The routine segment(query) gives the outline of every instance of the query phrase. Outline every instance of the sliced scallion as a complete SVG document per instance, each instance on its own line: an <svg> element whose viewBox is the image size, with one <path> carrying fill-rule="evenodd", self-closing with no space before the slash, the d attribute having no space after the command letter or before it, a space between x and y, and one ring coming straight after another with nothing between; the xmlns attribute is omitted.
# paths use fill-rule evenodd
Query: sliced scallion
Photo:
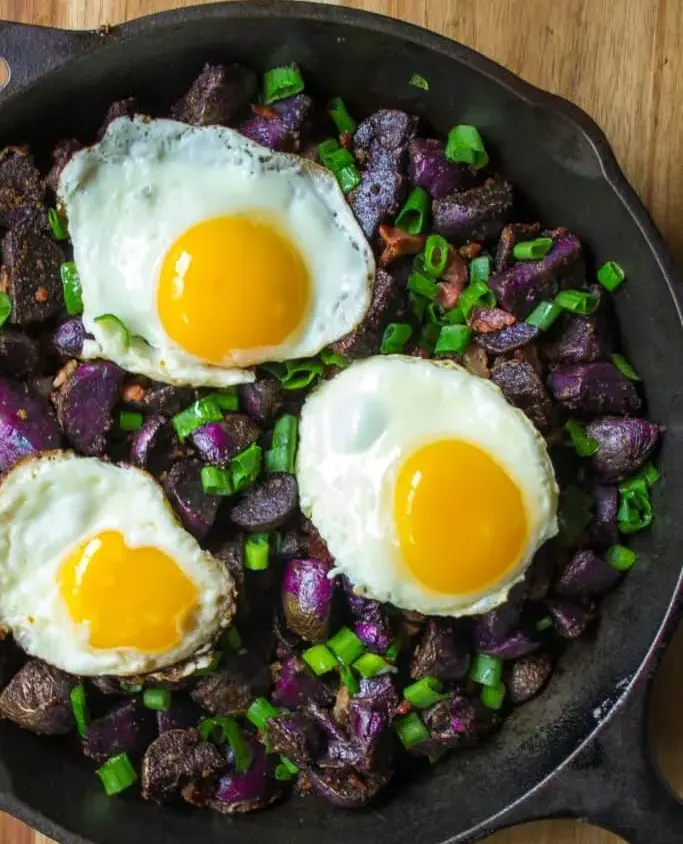
<svg viewBox="0 0 683 844"><path fill-rule="evenodd" d="M356 163L353 154L342 146L337 149L329 152L326 156L326 166L336 173L345 167Z"/></svg>
<svg viewBox="0 0 683 844"><path fill-rule="evenodd" d="M366 653L354 662L354 668L366 679L395 671L396 669L392 666L382 657L373 653Z"/></svg>
<svg viewBox="0 0 683 844"><path fill-rule="evenodd" d="M220 641L221 646L233 652L239 652L243 647L243 642L238 630L235 626L228 627L221 636Z"/></svg>
<svg viewBox="0 0 683 844"><path fill-rule="evenodd" d="M234 491L232 483L232 475L231 470L219 467L207 465L201 468L200 477L203 490L207 495L226 496L232 495Z"/></svg>
<svg viewBox="0 0 683 844"><path fill-rule="evenodd" d="M540 237L530 241L523 241L514 245L513 250L513 255L516 260L537 260L546 256L553 246L553 240L548 237Z"/></svg>
<svg viewBox="0 0 683 844"><path fill-rule="evenodd" d="M447 241L442 236L435 234L430 234L427 238L425 245L424 256L424 265L427 272L432 278L439 278L446 269L448 263L449 253Z"/></svg>
<svg viewBox="0 0 683 844"><path fill-rule="evenodd" d="M239 410L239 400L236 389L233 387L220 390L209 393L205 398L214 400L223 412L233 412Z"/></svg>
<svg viewBox="0 0 683 844"><path fill-rule="evenodd" d="M397 215L395 223L397 227L413 235L421 233L424 227L430 207L430 199L429 195L425 189L421 187L414 187L410 193L403 207Z"/></svg>
<svg viewBox="0 0 683 844"><path fill-rule="evenodd" d="M563 290L558 293L555 299L555 303L565 310L580 315L589 315L595 312L599 304L599 298L594 294L589 292L576 290Z"/></svg>
<svg viewBox="0 0 683 844"><path fill-rule="evenodd" d="M336 126L339 134L350 134L355 133L357 126L356 122L351 116L343 100L339 97L335 97L328 103L328 111Z"/></svg>
<svg viewBox="0 0 683 844"><path fill-rule="evenodd" d="M116 421L116 426L120 431L131 432L137 431L143 426L143 417L141 413L135 411L121 410L117 412Z"/></svg>
<svg viewBox="0 0 683 844"><path fill-rule="evenodd" d="M442 694L443 684L437 677L427 676L406 687L403 692L404 699L419 709L426 709L446 697Z"/></svg>
<svg viewBox="0 0 683 844"><path fill-rule="evenodd" d="M129 759L128 755L124 752L108 759L96 772L102 783L107 796L113 796L123 791L135 783L138 779L137 774Z"/></svg>
<svg viewBox="0 0 683 844"><path fill-rule="evenodd" d="M471 259L469 266L469 277L471 285L479 283L487 283L491 273L491 259L487 256L479 256Z"/></svg>
<svg viewBox="0 0 683 844"><path fill-rule="evenodd" d="M345 195L347 194L360 184L361 180L361 176L355 164L348 164L335 172L339 185Z"/></svg>
<svg viewBox="0 0 683 844"><path fill-rule="evenodd" d="M431 300L435 300L438 294L439 290L437 283L431 278L423 274L416 270L413 270L408 277L407 286L408 290L421 297Z"/></svg>
<svg viewBox="0 0 683 844"><path fill-rule="evenodd" d="M622 355L616 353L611 355L612 364L628 379L634 381L640 381L640 378L626 358Z"/></svg>
<svg viewBox="0 0 683 844"><path fill-rule="evenodd" d="M95 318L94 322L101 326L106 332L117 337L119 342L123 348L129 348L131 337L130 333L125 325L118 317L113 314L103 314Z"/></svg>
<svg viewBox="0 0 683 844"><path fill-rule="evenodd" d="M412 326L406 323L389 323L384 332L380 348L380 354L399 354L403 349L406 342L410 339L412 332Z"/></svg>
<svg viewBox="0 0 683 844"><path fill-rule="evenodd" d="M304 80L298 68L294 65L272 68L265 72L263 82L263 101L265 105L269 105L279 100L294 96L300 93L304 90Z"/></svg>
<svg viewBox="0 0 683 844"><path fill-rule="evenodd" d="M71 261L63 262L60 268L60 277L62 282L65 305L68 314L72 316L80 315L83 311L82 290L79 274L75 262Z"/></svg>
<svg viewBox="0 0 683 844"><path fill-rule="evenodd" d="M193 677L208 676L216 673L222 661L222 652L217 652L212 654L209 662L205 667L197 669L193 673Z"/></svg>
<svg viewBox="0 0 683 844"><path fill-rule="evenodd" d="M480 303L488 307L493 307L496 303L495 295L486 282L481 280L477 280L469 284L463 291L458 301L458 306L462 311L466 318L474 306Z"/></svg>
<svg viewBox="0 0 683 844"><path fill-rule="evenodd" d="M64 220L55 207L51 207L48 211L48 221L53 238L57 241L63 241L68 238L68 234L64 224Z"/></svg>
<svg viewBox="0 0 683 844"><path fill-rule="evenodd" d="M600 267L597 273L598 282L607 290L611 292L615 290L622 284L625 279L625 273L622 267L617 263L613 261L608 261Z"/></svg>
<svg viewBox="0 0 683 844"><path fill-rule="evenodd" d="M231 459L230 470L232 478L232 484L234 492L239 492L248 486L256 480L261 470L262 458L262 448L256 443L254 443Z"/></svg>
<svg viewBox="0 0 683 844"><path fill-rule="evenodd" d="M638 532L649 526L653 519L653 510L646 481L642 479L634 479L619 486L620 500L617 518L619 531L624 534L630 534Z"/></svg>
<svg viewBox="0 0 683 844"><path fill-rule="evenodd" d="M613 545L607 550L605 558L608 564L618 571L622 572L630 569L634 564L637 558L637 554L631 549L625 546L619 545Z"/></svg>
<svg viewBox="0 0 683 844"><path fill-rule="evenodd" d="M441 329L438 336L434 350L435 354L454 353L462 353L468 347L472 337L473 331L468 325L444 325Z"/></svg>
<svg viewBox="0 0 683 844"><path fill-rule="evenodd" d="M233 751L235 768L236 773L242 773L249 769L253 755L252 750L236 720L230 716L215 716L201 721L197 728L200 736L204 741L210 740L219 745L227 742Z"/></svg>
<svg viewBox="0 0 683 844"><path fill-rule="evenodd" d="M430 87L429 81L423 76L417 73L414 73L409 80L409 84L414 87L418 88L425 91L429 91Z"/></svg>
<svg viewBox="0 0 683 844"><path fill-rule="evenodd" d="M343 627L330 639L326 643L328 648L335 654L340 663L344 665L349 666L365 653L365 646L358 636L349 627Z"/></svg>
<svg viewBox="0 0 683 844"><path fill-rule="evenodd" d="M87 733L87 727L90 720L84 684L80 683L73 687L70 694L71 705L78 732L81 737L86 737Z"/></svg>
<svg viewBox="0 0 683 844"><path fill-rule="evenodd" d="M489 158L479 131L473 126L464 124L453 127L449 133L445 153L446 159L452 162L468 164L479 170L488 163Z"/></svg>
<svg viewBox="0 0 683 844"><path fill-rule="evenodd" d="M171 706L171 693L169 689L161 688L146 688L143 693L143 703L145 707L151 710L168 711Z"/></svg>
<svg viewBox="0 0 683 844"><path fill-rule="evenodd" d="M357 694L360 690L360 684L352 669L346 665L342 665L340 668L340 677L341 681L351 694Z"/></svg>
<svg viewBox="0 0 683 844"><path fill-rule="evenodd" d="M270 543L270 535L267 533L251 533L246 536L244 548L244 567L249 570L254 571L262 571L267 569L269 565Z"/></svg>
<svg viewBox="0 0 683 844"><path fill-rule="evenodd" d="M344 368L349 365L349 361L341 355L328 348L326 348L321 351L320 356L322 363L326 366L335 366L340 368Z"/></svg>
<svg viewBox="0 0 683 844"><path fill-rule="evenodd" d="M541 331L547 331L563 311L562 307L554 302L548 301L541 301L526 319L527 323L537 328Z"/></svg>
<svg viewBox="0 0 683 844"><path fill-rule="evenodd" d="M387 659L393 662L398 658L400 652L400 648L399 643L396 641L390 645L385 654Z"/></svg>
<svg viewBox="0 0 683 844"><path fill-rule="evenodd" d="M418 292L412 291L409 286L408 300L408 304L411 314L420 322L422 321L428 304L427 298ZM435 284L434 299L438 292L438 288ZM416 280L416 284L422 284L422 282ZM410 277L407 284L410 285Z"/></svg>
<svg viewBox="0 0 683 844"><path fill-rule="evenodd" d="M561 491L558 512L559 534L560 544L564 547L572 547L578 538L588 526L593 518L594 499L577 485L569 484Z"/></svg>
<svg viewBox="0 0 683 844"><path fill-rule="evenodd" d="M410 749L416 745L430 738L429 731L419 715L415 711L408 714L395 719L394 726L396 732L401 742L406 749Z"/></svg>
<svg viewBox="0 0 683 844"><path fill-rule="evenodd" d="M598 442L593 438L587 436L584 426L577 419L569 419L564 426L572 444L578 456L583 457L587 457L597 452L599 448Z"/></svg>
<svg viewBox="0 0 683 844"><path fill-rule="evenodd" d="M316 644L304 651L302 655L305 661L318 676L327 673L337 667L337 659L325 644Z"/></svg>
<svg viewBox="0 0 683 844"><path fill-rule="evenodd" d="M318 147L318 154L321 164L331 169L331 165L332 155L341 148L337 140L333 138L330 138L320 143Z"/></svg>
<svg viewBox="0 0 683 844"><path fill-rule="evenodd" d="M506 686L501 682L494 686L485 686L482 688L480 696L483 704L488 708L497 711L502 707L506 693Z"/></svg>
<svg viewBox="0 0 683 844"><path fill-rule="evenodd" d="M538 632L542 632L549 629L553 627L553 620L551 616L548 615L543 617L537 621L535 627Z"/></svg>
<svg viewBox="0 0 683 844"><path fill-rule="evenodd" d="M263 369L277 379L285 390L296 390L308 387L323 371L323 365L320 360L310 359L303 359L281 363L264 364Z"/></svg>
<svg viewBox="0 0 683 844"><path fill-rule="evenodd" d="M422 326L419 338L419 344L420 348L431 354L434 352L435 346L440 334L440 330L439 326L427 323Z"/></svg>
<svg viewBox="0 0 683 844"><path fill-rule="evenodd" d="M8 295L4 291L0 291L0 326L5 324L11 315L13 308L12 301Z"/></svg>
<svg viewBox="0 0 683 844"><path fill-rule="evenodd" d="M297 418L290 414L283 414L276 422L274 427L271 448L265 455L265 467L268 472L285 472L293 474L295 470L295 462L297 446L298 424Z"/></svg>
<svg viewBox="0 0 683 844"><path fill-rule="evenodd" d="M279 781L286 782L295 778L299 772L299 768L290 760L284 756L280 756L280 763L275 767L274 774L275 779Z"/></svg>
<svg viewBox="0 0 683 844"><path fill-rule="evenodd" d="M246 714L247 719L259 730L264 730L268 721L279 714L278 709L264 697L256 697L249 707Z"/></svg>
<svg viewBox="0 0 683 844"><path fill-rule="evenodd" d="M477 653L473 662L470 674L471 679L480 684L486 686L495 686L499 684L501 680L503 668L503 663L502 658L483 653Z"/></svg>

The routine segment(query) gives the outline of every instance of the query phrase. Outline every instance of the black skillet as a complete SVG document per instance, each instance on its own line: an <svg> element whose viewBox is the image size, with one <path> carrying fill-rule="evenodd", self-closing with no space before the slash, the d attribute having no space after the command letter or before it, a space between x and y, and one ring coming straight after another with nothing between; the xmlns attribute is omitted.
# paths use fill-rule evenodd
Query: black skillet
<svg viewBox="0 0 683 844"><path fill-rule="evenodd" d="M683 810L652 764L647 715L651 677L676 621L683 547L683 520L674 505L683 501L683 400L679 376L683 342L679 296L670 257L646 211L620 172L606 139L589 117L571 104L525 84L509 72L457 43L393 20L334 7L284 2L258 2L211 5L161 14L106 31L77 33L0 23L0 53L8 62L12 77L0 97L0 142L29 142L44 153L61 136L91 137L110 101L134 92L149 109L168 107L207 60L240 60L258 69L297 60L313 90L342 96L358 113L380 106L395 106L424 115L442 136L454 121L476 124L499 157L507 175L524 190L529 206L549 225L565 225L580 235L597 264L616 258L628 269L629 281L616 297L626 352L646 383L650 416L669 427L661 457L663 480L655 489L656 522L652 531L634 538L639 563L606 603L596 635L569 648L545 693L513 714L500 735L479 749L449 759L427 775L404 784L376 808L356 813L335 810L315 799L294 799L275 809L233 820L206 811L155 807L134 797L106 798L86 761L60 740L37 738L4 723L0 729L0 807L62 842L178 844L182 842L308 844L365 841L390 844L475 841L506 825L545 817L574 816L614 830L632 844L675 844L683 841ZM431 81L429 94L407 84L414 71Z"/></svg>

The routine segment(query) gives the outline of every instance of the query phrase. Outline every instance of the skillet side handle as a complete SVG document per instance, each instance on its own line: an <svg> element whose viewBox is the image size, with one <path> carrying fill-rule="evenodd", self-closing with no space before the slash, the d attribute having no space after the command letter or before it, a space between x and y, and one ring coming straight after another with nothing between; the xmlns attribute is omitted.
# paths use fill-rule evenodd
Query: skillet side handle
<svg viewBox="0 0 683 844"><path fill-rule="evenodd" d="M627 698L592 742L544 786L538 789L505 819L505 825L552 817L572 817L605 828L620 836L629 844L675 844L683 841L683 804L665 782L653 753L650 721L651 675L637 678Z"/></svg>
<svg viewBox="0 0 683 844"><path fill-rule="evenodd" d="M82 52L99 39L98 34L86 31L72 31L8 22L0 22L0 104L69 58Z"/></svg>

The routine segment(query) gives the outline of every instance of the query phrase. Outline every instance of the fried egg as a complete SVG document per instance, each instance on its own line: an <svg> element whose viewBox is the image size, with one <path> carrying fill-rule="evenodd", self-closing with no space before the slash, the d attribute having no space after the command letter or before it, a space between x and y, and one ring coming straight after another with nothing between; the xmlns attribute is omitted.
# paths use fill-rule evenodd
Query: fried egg
<svg viewBox="0 0 683 844"><path fill-rule="evenodd" d="M5 476L0 487L0 623L9 628L24 651L76 675L135 675L170 666L206 649L233 616L235 588L229 571L180 526L155 479L138 469L118 466L64 452L51 452L20 462Z"/></svg>
<svg viewBox="0 0 683 844"><path fill-rule="evenodd" d="M94 339L86 341L83 357L106 357L130 371L173 384L223 386L255 380L249 365L311 356L354 329L369 307L374 271L374 256L332 172L305 159L269 150L230 129L217 126L194 127L176 121L120 118L111 123L102 141L74 155L59 177L58 199L66 213L82 290L84 325ZM115 320L97 318L113 314L127 329L130 341Z"/></svg>
<svg viewBox="0 0 683 844"><path fill-rule="evenodd" d="M482 613L504 602L511 587L520 580L538 548L557 532L558 487L544 440L523 413L509 405L496 385L472 375L452 362L397 356L374 357L355 364L320 386L305 402L301 417L297 472L301 506L325 540L337 565L361 594L421 613L454 616Z"/></svg>

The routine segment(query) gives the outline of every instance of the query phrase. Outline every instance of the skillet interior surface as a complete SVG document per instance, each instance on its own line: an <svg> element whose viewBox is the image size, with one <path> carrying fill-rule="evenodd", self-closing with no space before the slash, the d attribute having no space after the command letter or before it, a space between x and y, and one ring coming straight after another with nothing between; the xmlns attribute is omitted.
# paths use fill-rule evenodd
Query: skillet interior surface
<svg viewBox="0 0 683 844"><path fill-rule="evenodd" d="M385 105L422 114L442 136L455 121L477 125L509 178L521 189L528 209L550 226L564 225L578 234L590 251L589 271L609 258L625 265L630 280L615 297L626 353L646 384L650 417L668 427L660 462L664 480L654 489L655 523L652 531L633 540L639 563L603 606L603 618L594 635L569 648L545 693L515 712L497 737L476 750L453 756L372 809L354 814L332 809L315 799L294 799L281 806L233 821L207 811L153 806L131 796L106 799L90 765L64 741L38 738L4 723L1 728L0 805L63 841L86 839L96 842L201 840L205 844L262 840L300 844L370 839L377 842L465 840L469 831L492 818L553 772L604 719L645 660L678 589L683 529L670 502L683 500L683 402L677 361L683 360L683 331L664 249L644 210L621 177L602 135L583 113L514 79L512 75L454 43L404 24L338 9L280 2L272 4L228 4L170 13L123 26L105 37L89 39L94 46L4 103L0 112L0 142L29 142L46 157L51 144L65 135L91 139L110 101L134 93L152 113L163 113L187 86L206 60L241 61L257 69L297 60L312 91L342 96L357 115ZM431 80L428 94L407 84L414 71Z"/></svg>

